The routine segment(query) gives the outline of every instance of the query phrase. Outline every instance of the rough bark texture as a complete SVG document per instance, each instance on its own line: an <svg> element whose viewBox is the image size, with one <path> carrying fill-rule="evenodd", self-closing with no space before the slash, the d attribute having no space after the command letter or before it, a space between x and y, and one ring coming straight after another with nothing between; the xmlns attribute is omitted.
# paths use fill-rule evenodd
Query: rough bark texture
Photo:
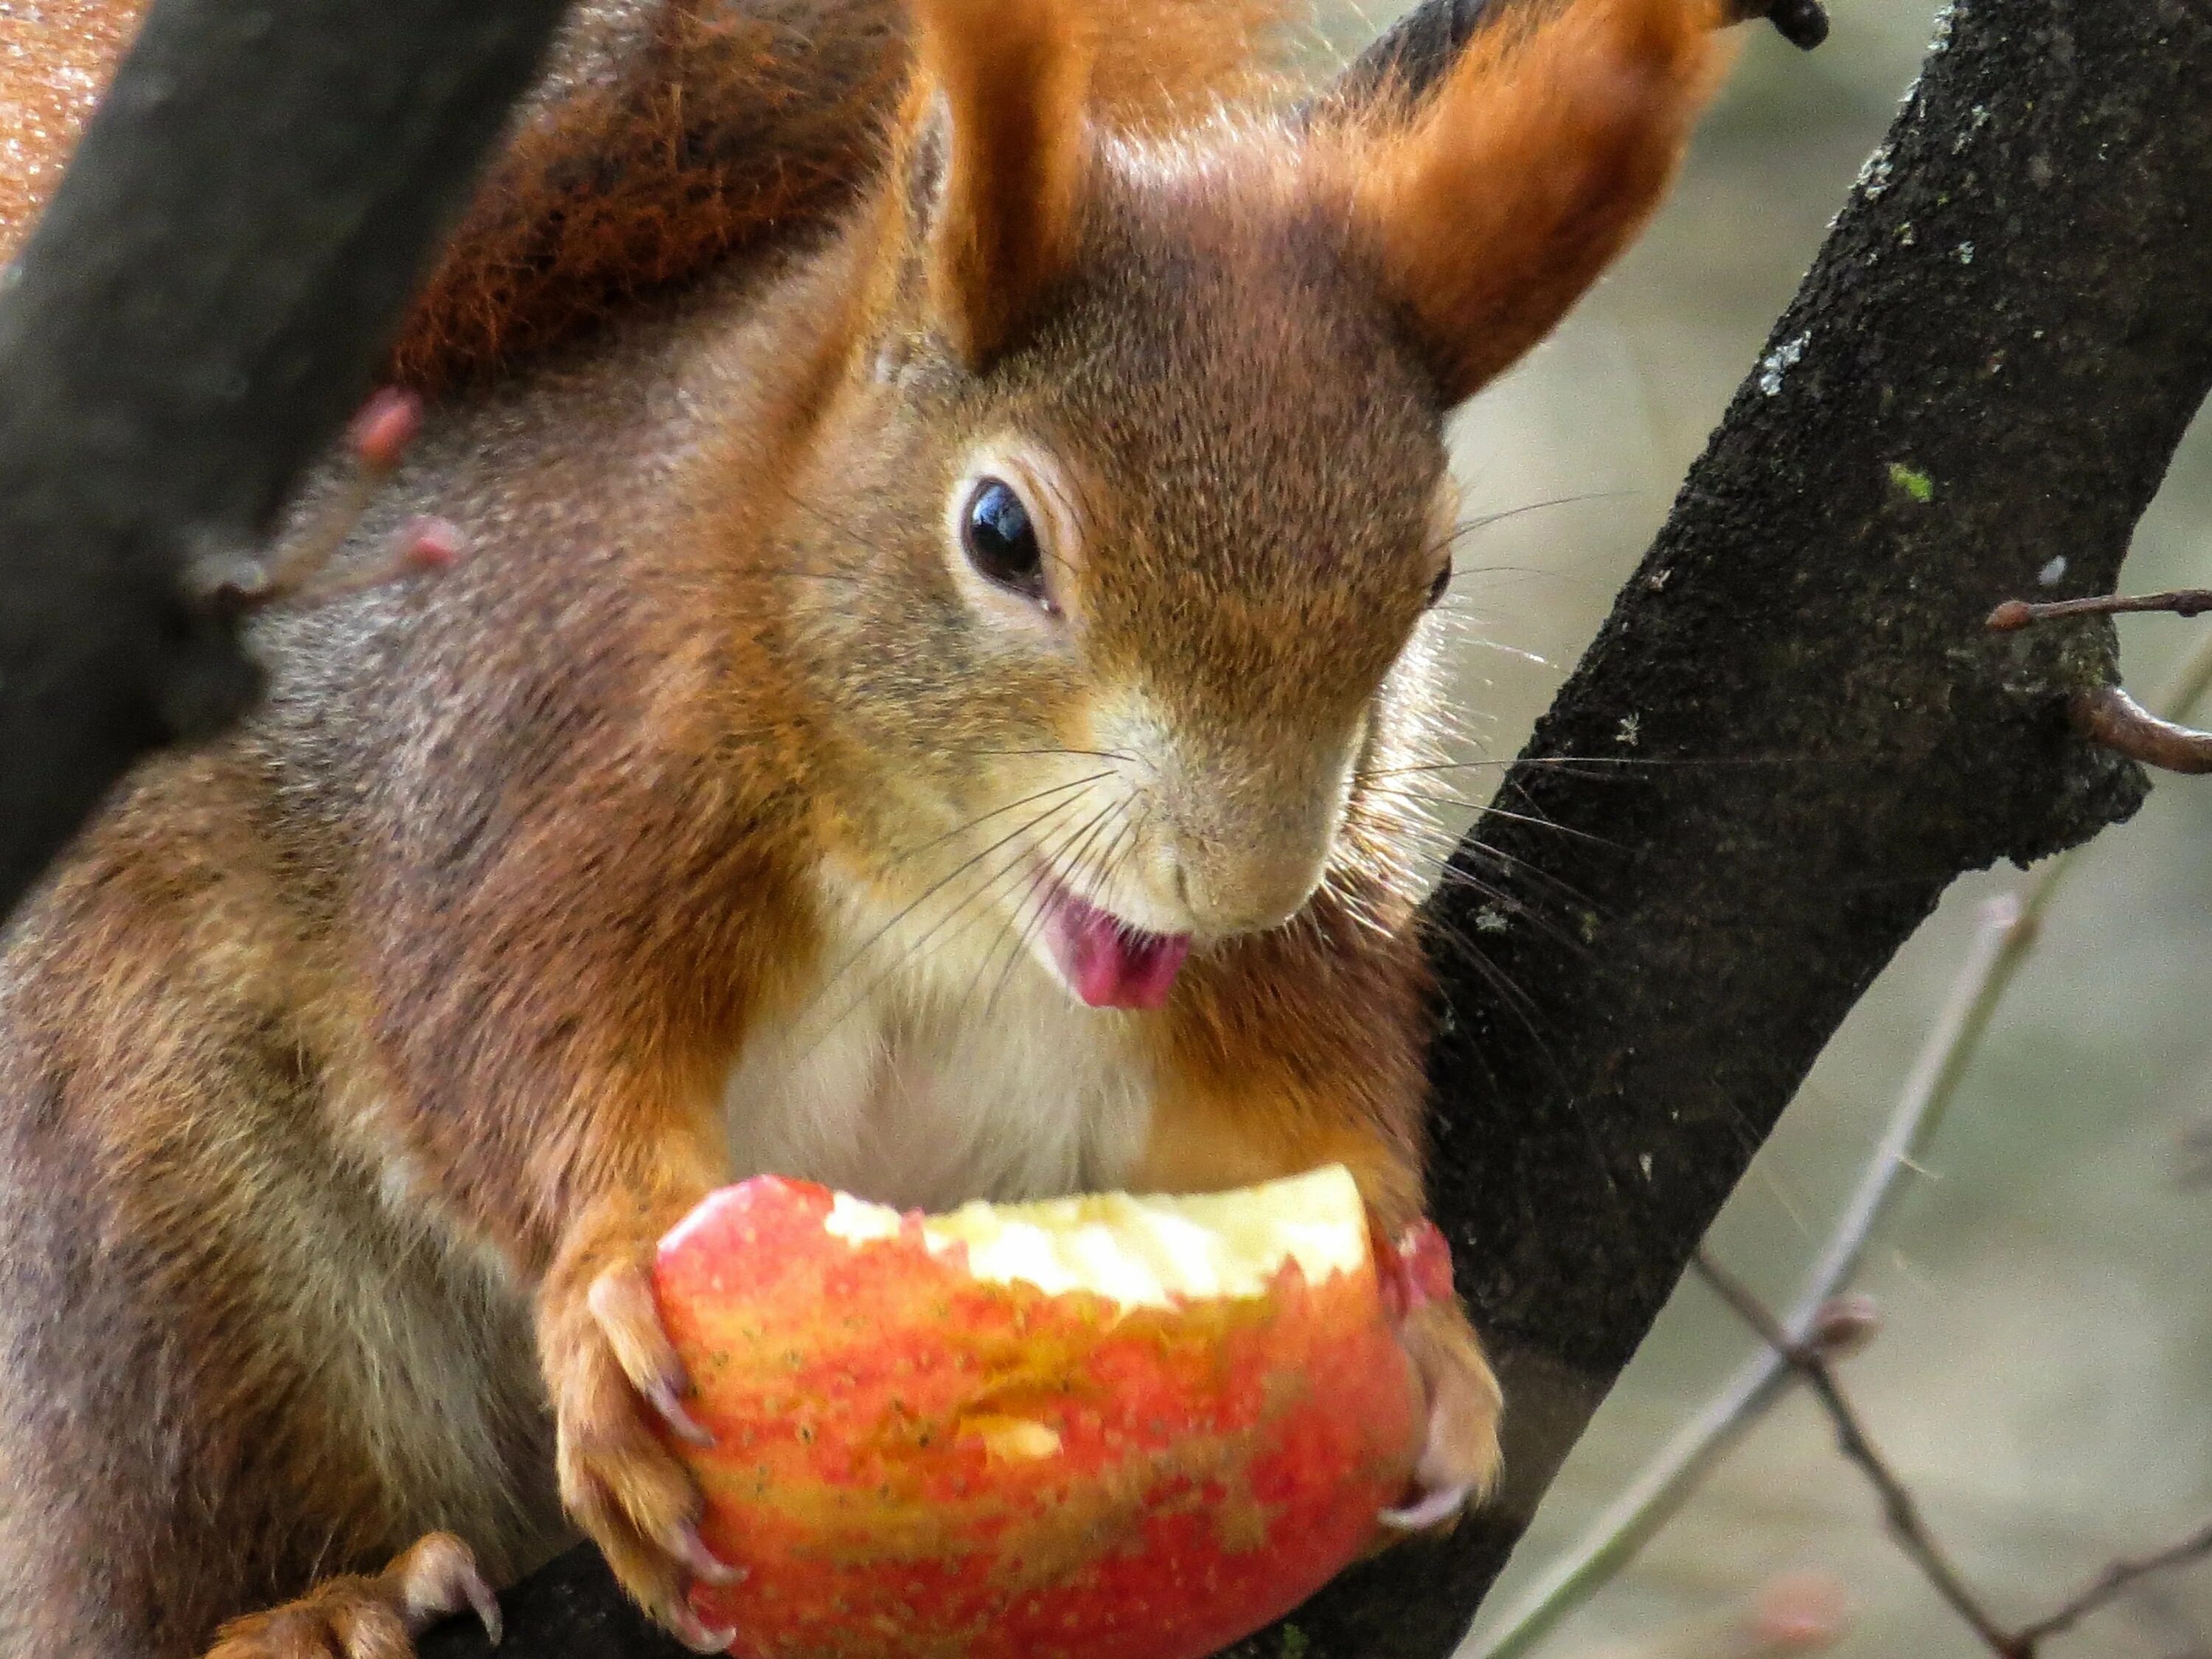
<svg viewBox="0 0 2212 1659"><path fill-rule="evenodd" d="M255 681L227 625L184 599L177 578L191 557L249 549L295 477L361 398L410 293L558 22L562 0L160 0L33 237L0 290L0 914L135 757L155 744L216 726L250 696Z"/></svg>

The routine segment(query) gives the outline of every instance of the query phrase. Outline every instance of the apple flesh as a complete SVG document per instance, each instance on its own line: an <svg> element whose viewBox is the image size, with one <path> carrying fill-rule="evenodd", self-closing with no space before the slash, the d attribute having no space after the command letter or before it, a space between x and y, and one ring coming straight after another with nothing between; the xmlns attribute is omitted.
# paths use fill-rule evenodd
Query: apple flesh
<svg viewBox="0 0 2212 1659"><path fill-rule="evenodd" d="M733 1652L783 1659L1200 1659L1296 1607L1371 1540L1378 1509L1401 1499L1420 1438L1420 1387L1395 1335L1394 1296L1378 1270L1364 1206L1348 1173L1336 1167L1237 1193L1176 1199L1102 1195L921 1218L781 1177L762 1176L713 1194L663 1242L655 1272L661 1314L696 1389L690 1409L715 1437L711 1448L677 1447L705 1491L707 1543L748 1575L736 1586L694 1590L701 1617L739 1632Z"/></svg>

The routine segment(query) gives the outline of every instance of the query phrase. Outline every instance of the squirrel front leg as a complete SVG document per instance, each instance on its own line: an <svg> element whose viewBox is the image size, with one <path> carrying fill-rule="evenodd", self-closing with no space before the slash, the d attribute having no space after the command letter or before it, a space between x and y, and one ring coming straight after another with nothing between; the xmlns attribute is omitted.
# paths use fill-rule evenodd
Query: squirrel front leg
<svg viewBox="0 0 2212 1659"><path fill-rule="evenodd" d="M1333 953L1324 928L1290 929L1237 943L1212 963L1194 963L1170 1013L1149 1138L1131 1182L1137 1189L1176 1193L1225 1189L1342 1163L1360 1187L1378 1237L1395 1244L1424 1220L1419 1122L1427 1093L1422 1063L1425 969L1412 935L1365 941L1349 957ZM1448 1526L1493 1487L1498 1471L1502 1393L1463 1304L1449 1291L1448 1261L1439 1286L1411 1272L1400 1337L1425 1389L1428 1415L1412 1495L1379 1518L1385 1528L1405 1532Z"/></svg>
<svg viewBox="0 0 2212 1659"><path fill-rule="evenodd" d="M723 1141L704 1103L649 1083L618 1097L600 1097L554 1181L569 1195L535 1300L539 1355L555 1418L558 1487L566 1512L600 1549L621 1584L646 1611L692 1649L710 1653L726 1650L735 1632L709 1629L690 1610L690 1583L733 1583L737 1572L709 1553L697 1529L702 1501L696 1481L670 1449L661 1429L696 1445L710 1443L685 1406L692 1385L659 1319L650 1272L659 1239L729 1174Z"/></svg>

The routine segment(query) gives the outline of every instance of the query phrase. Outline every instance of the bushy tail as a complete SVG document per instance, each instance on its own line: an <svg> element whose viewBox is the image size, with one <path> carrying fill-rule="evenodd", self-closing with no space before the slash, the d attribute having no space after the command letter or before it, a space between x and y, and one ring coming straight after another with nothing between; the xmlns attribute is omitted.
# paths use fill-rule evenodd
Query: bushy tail
<svg viewBox="0 0 2212 1659"><path fill-rule="evenodd" d="M819 227L873 176L911 72L908 8L899 0L584 0L405 324L392 360L393 379L430 394L485 380L586 328L638 295L695 275L711 262ZM15 141L0 151L0 259L28 233L148 0L46 0L38 8L0 7L0 127ZM1173 117L1215 97L1246 90L1264 41L1297 0L1090 0L1099 10L1099 45L1092 85L1103 114L1135 123Z"/></svg>

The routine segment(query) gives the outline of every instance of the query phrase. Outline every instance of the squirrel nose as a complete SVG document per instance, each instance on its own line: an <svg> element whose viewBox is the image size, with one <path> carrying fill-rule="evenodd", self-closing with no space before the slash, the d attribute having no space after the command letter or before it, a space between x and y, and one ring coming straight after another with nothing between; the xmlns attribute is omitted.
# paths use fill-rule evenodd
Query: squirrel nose
<svg viewBox="0 0 2212 1659"><path fill-rule="evenodd" d="M1172 860L1176 896L1198 932L1224 936L1265 931L1291 920L1303 907L1318 883L1326 862L1326 844L1310 848L1285 843L1293 838L1253 835L1231 843L1214 843L1201 849L1181 847Z"/></svg>

